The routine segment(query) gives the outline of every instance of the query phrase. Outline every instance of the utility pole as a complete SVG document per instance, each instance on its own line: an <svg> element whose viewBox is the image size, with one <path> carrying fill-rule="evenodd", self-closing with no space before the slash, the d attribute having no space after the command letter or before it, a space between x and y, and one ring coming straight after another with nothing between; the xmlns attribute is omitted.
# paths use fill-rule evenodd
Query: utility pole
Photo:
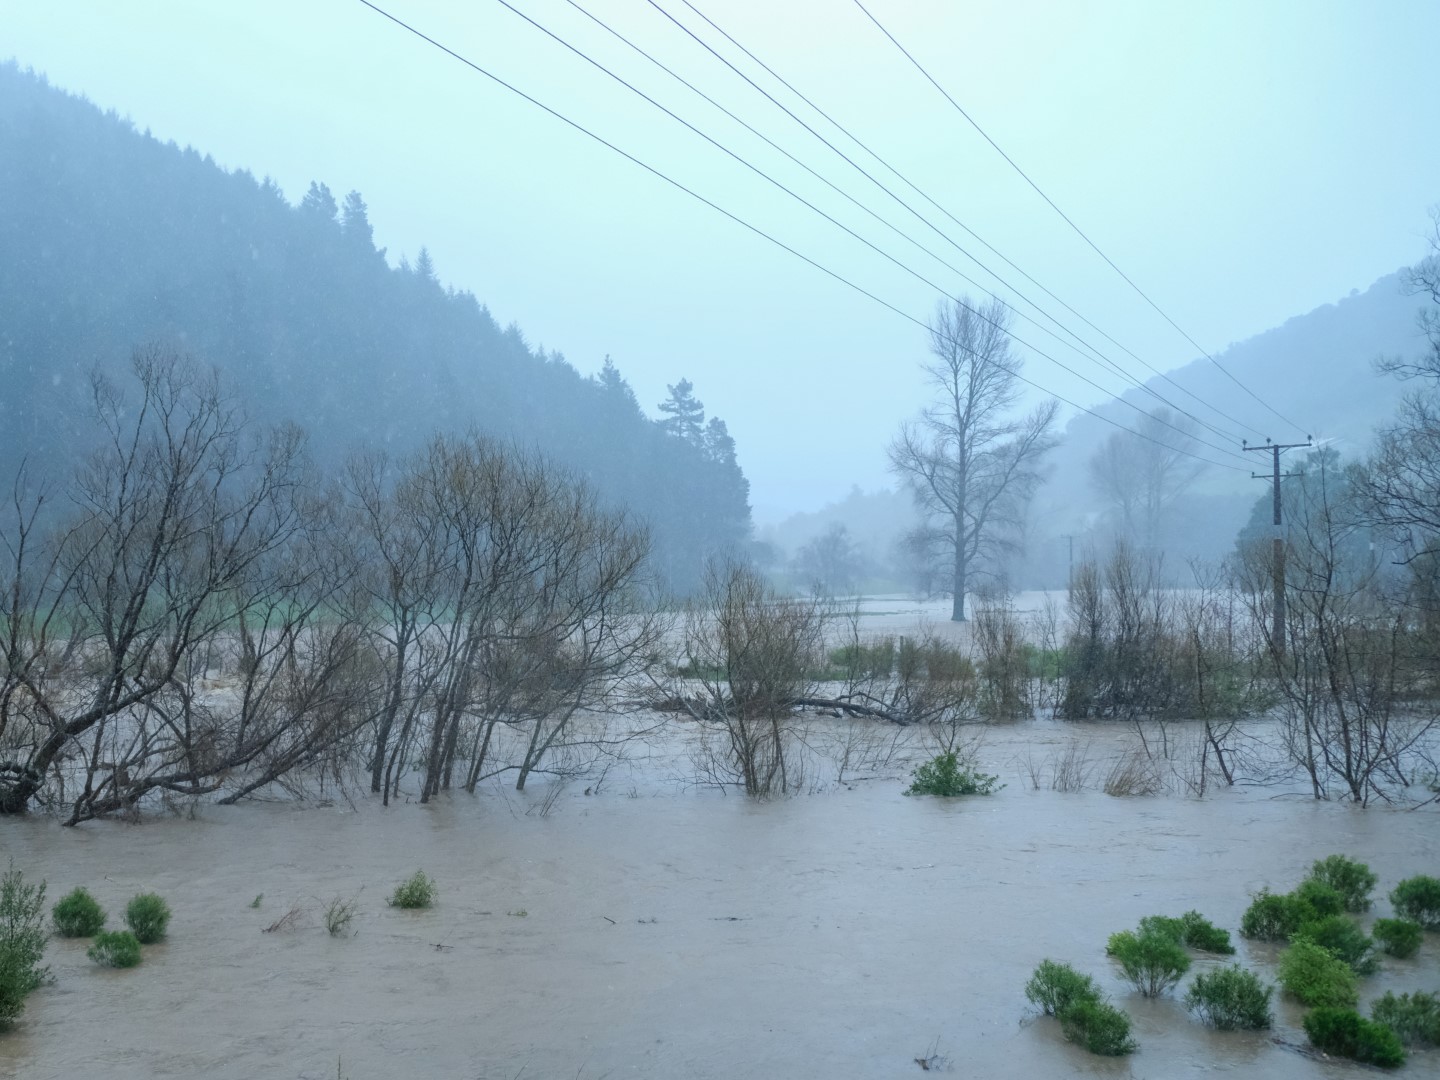
<svg viewBox="0 0 1440 1080"><path fill-rule="evenodd" d="M1074 534L1061 534L1061 538L1066 539L1068 543L1069 561L1069 583L1073 584L1073 548Z"/></svg>
<svg viewBox="0 0 1440 1080"><path fill-rule="evenodd" d="M1277 659L1283 659L1286 650L1285 545L1282 528L1283 520L1281 489L1280 454L1285 450L1296 448L1308 448L1314 444L1308 436L1305 444L1276 444L1267 439L1265 444L1252 446L1242 439L1242 449L1246 451L1264 451L1272 453L1272 470L1269 476L1273 486L1273 520L1274 528L1272 566L1273 590L1272 621L1272 649ZM1265 479L1267 474L1252 472L1252 478Z"/></svg>

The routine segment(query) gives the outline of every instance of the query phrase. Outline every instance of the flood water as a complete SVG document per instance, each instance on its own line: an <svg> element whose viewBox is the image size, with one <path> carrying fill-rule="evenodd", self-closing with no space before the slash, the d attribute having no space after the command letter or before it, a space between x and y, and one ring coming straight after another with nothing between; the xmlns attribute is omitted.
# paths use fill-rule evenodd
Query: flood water
<svg viewBox="0 0 1440 1080"><path fill-rule="evenodd" d="M1280 1001L1273 1033L1213 1033L1193 1021L1174 996L1146 1002L1121 982L1103 954L1107 936L1149 914L1202 913L1233 932L1252 891L1293 886L1316 858L1340 851L1365 859L1381 877L1375 914L1390 914L1383 896L1402 876L1440 872L1436 810L1359 809L1253 788L1134 799L1033 787L1018 762L1026 748L1071 738L1059 724L1005 727L982 747L981 760L1009 785L988 799L904 798L904 768L852 784L812 782L810 794L758 802L680 783L685 754L665 750L609 775L597 795L571 783L546 810L543 784L521 796L496 788L421 805L258 803L135 824L100 822L66 830L45 819L0 820L0 858L49 884L50 900L83 883L110 909L112 926L135 891L160 891L175 911L167 944L147 948L143 965L131 971L97 970L77 942L54 941L48 953L56 983L32 995L20 1025L0 1038L0 1074L42 1080L202 1077L408 1078L743 1077L916 1077L916 1057L939 1054L957 1077L1361 1076L1360 1068L1307 1056L1298 1007ZM1046 956L1089 970L1133 1017L1140 1050L1127 1060L1100 1059L1064 1042L1054 1020L1038 1018L1022 994L1031 969ZM1365 1003L1386 990L1440 989L1440 935L1431 934L1414 961L1389 960L1364 986ZM391 887L420 867L439 882L438 905L410 913L384 905ZM335 895L360 898L353 936L332 939L321 925L319 906ZM1275 949L1238 940L1241 961L1271 977ZM1440 1074L1440 1053L1414 1053L1406 1075ZM304 909L297 928L261 933L294 904ZM1091 746L1120 738L1097 728Z"/></svg>

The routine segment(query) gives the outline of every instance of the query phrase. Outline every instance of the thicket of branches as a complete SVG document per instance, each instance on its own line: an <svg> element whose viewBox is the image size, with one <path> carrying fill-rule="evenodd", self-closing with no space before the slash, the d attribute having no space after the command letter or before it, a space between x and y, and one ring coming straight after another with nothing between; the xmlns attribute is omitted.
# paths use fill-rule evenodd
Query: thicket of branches
<svg viewBox="0 0 1440 1080"><path fill-rule="evenodd" d="M0 813L46 805L72 822L135 809L150 796L242 798L267 786L339 777L348 761L364 756L373 789L390 798L413 769L422 802L458 782L470 790L484 777L514 771L517 785L575 747L569 737L577 714L603 708L626 674L646 663L658 630L643 601L647 534L555 467L481 438L436 439L411 459L356 458L340 484L321 485L305 463L303 435L292 427L263 432L247 424L211 376L163 348L136 353L133 389L95 376L91 396L101 444L69 480L48 487L22 469L10 490L0 536ZM583 741L593 754L605 748L592 723Z"/></svg>

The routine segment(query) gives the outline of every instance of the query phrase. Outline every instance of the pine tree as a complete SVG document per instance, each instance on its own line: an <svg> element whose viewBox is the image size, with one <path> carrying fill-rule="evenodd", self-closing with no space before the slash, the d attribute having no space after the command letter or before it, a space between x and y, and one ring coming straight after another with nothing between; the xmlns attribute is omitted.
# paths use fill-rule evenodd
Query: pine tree
<svg viewBox="0 0 1440 1080"><path fill-rule="evenodd" d="M367 206L358 191L352 191L346 196L341 214L341 227L346 238L357 245L362 244L367 248L373 250L373 230L368 220Z"/></svg>
<svg viewBox="0 0 1440 1080"><path fill-rule="evenodd" d="M327 185L313 181L300 204L300 211L306 218L333 224L337 219L338 207L333 195Z"/></svg>
<svg viewBox="0 0 1440 1080"><path fill-rule="evenodd" d="M703 404L693 394L693 384L683 377L677 384L668 386L669 398L657 407L667 416L659 422L663 430L697 447L703 447L705 442L704 436L705 414Z"/></svg>

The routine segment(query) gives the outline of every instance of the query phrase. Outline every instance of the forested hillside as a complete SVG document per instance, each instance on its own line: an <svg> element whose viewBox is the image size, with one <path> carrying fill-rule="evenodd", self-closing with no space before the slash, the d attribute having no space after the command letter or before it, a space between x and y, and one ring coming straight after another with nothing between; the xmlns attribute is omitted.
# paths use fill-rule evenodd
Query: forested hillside
<svg viewBox="0 0 1440 1080"><path fill-rule="evenodd" d="M539 450L586 478L609 504L625 506L652 527L658 567L673 587L689 587L707 554L741 545L749 536L748 488L722 421L689 415L684 423L651 421L614 365L587 379L558 354L532 349L516 327L501 328L474 295L442 287L427 255L394 268L374 244L365 202L355 191L339 199L320 182L293 206L273 182L222 169L197 150L159 142L130 123L11 65L0 65L0 464L8 476L21 456L56 466L86 445L85 378L95 366L115 367L140 343L173 343L223 370L246 410L262 421L294 420L307 430L316 459L331 464L363 444L403 455L435 432L476 430Z"/></svg>

